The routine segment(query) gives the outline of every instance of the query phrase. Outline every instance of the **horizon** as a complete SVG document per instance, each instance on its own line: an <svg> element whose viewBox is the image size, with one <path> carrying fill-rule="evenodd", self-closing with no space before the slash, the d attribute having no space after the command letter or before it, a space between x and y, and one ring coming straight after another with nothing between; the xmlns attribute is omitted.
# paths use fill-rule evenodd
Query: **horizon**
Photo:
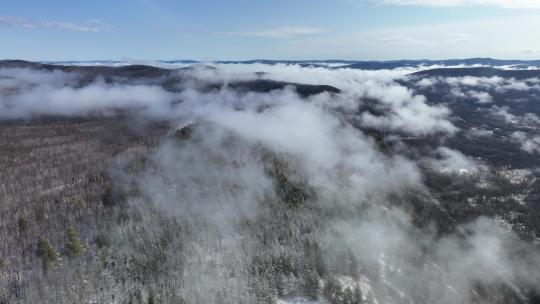
<svg viewBox="0 0 540 304"><path fill-rule="evenodd" d="M428 62L449 61L485 60L500 61L533 62L540 61L540 57L529 59L505 58L481 57L468 57L454 58L450 57L448 58L437 58L433 59L423 58L406 58L379 60L359 59L342 59L338 58L322 59L293 59L253 58L233 60L223 59L202 60L190 58L174 59L135 59L131 58L109 59L97 59L79 60L73 59L51 60L30 60L18 58L0 58L0 61L20 61L35 62L45 64L76 63L108 62L113 63L124 63L139 64L143 65L154 62L167 63L181 62L190 63L237 63L260 62L291 63L302 63L319 62L323 63L328 62L360 63L365 62L379 62L384 63L409 61L414 62L430 61Z"/></svg>

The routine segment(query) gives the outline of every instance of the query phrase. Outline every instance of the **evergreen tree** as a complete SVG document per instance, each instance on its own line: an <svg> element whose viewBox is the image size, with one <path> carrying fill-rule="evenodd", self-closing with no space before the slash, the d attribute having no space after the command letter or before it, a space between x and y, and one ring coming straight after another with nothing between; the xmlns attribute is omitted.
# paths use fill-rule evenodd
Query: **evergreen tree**
<svg viewBox="0 0 540 304"><path fill-rule="evenodd" d="M96 239L96 242L99 248L102 249L107 248L110 246L111 242L110 237L107 231L106 230L102 230Z"/></svg>
<svg viewBox="0 0 540 304"><path fill-rule="evenodd" d="M46 217L46 210L43 206L39 206L36 211L36 216L35 214L36 221L40 224L41 224L45 223Z"/></svg>
<svg viewBox="0 0 540 304"><path fill-rule="evenodd" d="M361 290L358 284L357 284L354 289L353 298L353 304L363 304L363 299Z"/></svg>
<svg viewBox="0 0 540 304"><path fill-rule="evenodd" d="M149 292L148 299L148 304L156 304L156 301L154 292L152 290Z"/></svg>
<svg viewBox="0 0 540 304"><path fill-rule="evenodd" d="M19 217L18 222L18 228L21 235L25 236L29 228L29 224L26 218L22 217Z"/></svg>
<svg viewBox="0 0 540 304"><path fill-rule="evenodd" d="M318 299L318 297L320 289L319 282L319 278L316 271L312 269L305 269L303 272L304 292L305 296L312 300L314 300Z"/></svg>
<svg viewBox="0 0 540 304"><path fill-rule="evenodd" d="M341 286L339 282L335 277L331 276L327 279L327 280L324 287L323 293L327 300L332 304L336 304L340 303L342 292Z"/></svg>
<svg viewBox="0 0 540 304"><path fill-rule="evenodd" d="M42 238L42 239L39 240L36 253L38 257L41 257L42 261L43 271L47 272L53 262L57 260L58 254L54 248L51 245L48 240Z"/></svg>
<svg viewBox="0 0 540 304"><path fill-rule="evenodd" d="M255 286L255 295L257 299L257 303L264 304L273 304L275 303L275 299L271 289L270 286L269 282L264 278L261 277L257 279L257 282Z"/></svg>
<svg viewBox="0 0 540 304"><path fill-rule="evenodd" d="M81 254L82 248L76 229L72 226L69 226L66 231L67 241L66 247L68 255L72 257L77 257Z"/></svg>
<svg viewBox="0 0 540 304"><path fill-rule="evenodd" d="M348 285L343 292L343 296L342 303L345 304L353 304L353 292L352 290Z"/></svg>

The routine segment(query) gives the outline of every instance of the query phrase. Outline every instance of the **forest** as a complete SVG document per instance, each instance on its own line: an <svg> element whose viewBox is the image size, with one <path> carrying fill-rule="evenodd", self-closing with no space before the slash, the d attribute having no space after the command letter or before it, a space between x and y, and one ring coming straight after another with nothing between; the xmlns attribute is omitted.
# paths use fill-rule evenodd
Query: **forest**
<svg viewBox="0 0 540 304"><path fill-rule="evenodd" d="M500 78L497 84L482 75L438 75L438 70L418 74L413 68L375 71L275 63L193 65L178 68L132 65L118 67L55 65L4 60L0 68L0 303L129 303L133 304L284 303L376 304L383 303L540 303L540 241L538 161L539 148L537 107L509 107L511 98L537 98L534 79ZM488 105L478 101L471 90L486 92L496 100ZM521 81L531 89L512 92L509 83ZM478 77L471 88L469 77Z"/></svg>

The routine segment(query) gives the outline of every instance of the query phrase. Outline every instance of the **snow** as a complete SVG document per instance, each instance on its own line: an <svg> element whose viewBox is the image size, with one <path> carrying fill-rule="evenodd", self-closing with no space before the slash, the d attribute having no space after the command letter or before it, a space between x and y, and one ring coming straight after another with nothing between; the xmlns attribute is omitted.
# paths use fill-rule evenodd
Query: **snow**
<svg viewBox="0 0 540 304"><path fill-rule="evenodd" d="M501 169L500 174L506 178L513 184L520 184L526 182L534 181L535 178L533 177L531 172L530 170L522 169L515 169L513 170L502 170Z"/></svg>
<svg viewBox="0 0 540 304"><path fill-rule="evenodd" d="M276 302L276 304L320 304L325 303L327 302L317 301L311 301L307 299L303 298L293 298L291 299L278 299Z"/></svg>

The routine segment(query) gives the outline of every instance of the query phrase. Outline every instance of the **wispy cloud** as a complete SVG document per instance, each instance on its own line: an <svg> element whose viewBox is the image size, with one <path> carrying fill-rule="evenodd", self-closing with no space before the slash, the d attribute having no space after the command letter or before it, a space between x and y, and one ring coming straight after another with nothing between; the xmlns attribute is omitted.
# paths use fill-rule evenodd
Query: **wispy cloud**
<svg viewBox="0 0 540 304"><path fill-rule="evenodd" d="M0 26L4 26L20 28L33 29L50 29L63 30L83 32L96 32L109 31L111 26L106 25L100 20L90 20L82 24L78 24L70 22L58 21L44 21L30 20L22 17L0 16Z"/></svg>
<svg viewBox="0 0 540 304"><path fill-rule="evenodd" d="M540 9L540 1L536 0L370 0L370 2L380 4L410 5L419 6L453 7L464 6L492 6L504 8L517 9Z"/></svg>
<svg viewBox="0 0 540 304"><path fill-rule="evenodd" d="M392 27L345 32L325 35L319 35L298 41L293 40L288 42L286 52L295 53L300 58L308 48L312 57L337 57L349 59L372 59L419 58L429 58L434 59L464 57L479 57L535 59L540 53L540 41L530 38L530 33L540 31L540 14L536 14L529 16L509 17L494 19L481 19L469 21L399 27Z"/></svg>
<svg viewBox="0 0 540 304"><path fill-rule="evenodd" d="M279 28L257 31L230 32L225 33L226 35L239 36L251 36L255 37L276 38L290 38L303 35L309 35L316 34L322 32L322 30L318 28L302 27L281 27Z"/></svg>

